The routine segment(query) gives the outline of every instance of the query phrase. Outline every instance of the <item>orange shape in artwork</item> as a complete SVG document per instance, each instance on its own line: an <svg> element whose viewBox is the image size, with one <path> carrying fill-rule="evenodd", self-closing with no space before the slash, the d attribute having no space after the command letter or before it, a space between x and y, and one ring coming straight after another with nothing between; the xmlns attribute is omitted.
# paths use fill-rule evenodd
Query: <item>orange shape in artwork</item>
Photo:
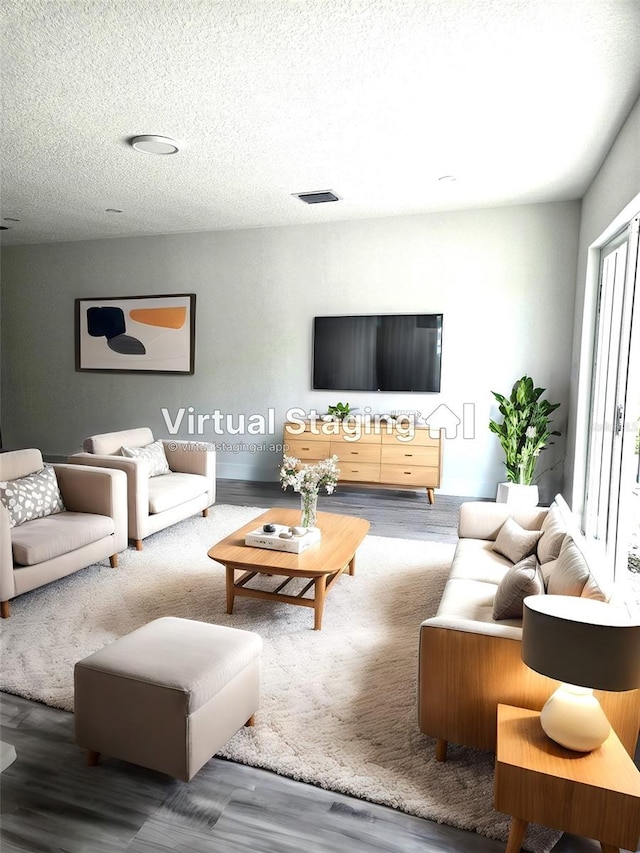
<svg viewBox="0 0 640 853"><path fill-rule="evenodd" d="M131 319L137 322L149 325L175 329L180 329L184 325L186 318L186 307L165 307L162 308L133 309L129 312Z"/></svg>

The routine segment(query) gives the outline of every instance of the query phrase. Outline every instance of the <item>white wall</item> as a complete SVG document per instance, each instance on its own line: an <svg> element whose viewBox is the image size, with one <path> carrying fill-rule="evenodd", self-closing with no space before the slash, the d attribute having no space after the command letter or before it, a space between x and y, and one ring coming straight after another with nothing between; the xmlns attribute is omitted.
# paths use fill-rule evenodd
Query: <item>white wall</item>
<svg viewBox="0 0 640 853"><path fill-rule="evenodd" d="M579 514L583 512L590 410L593 352L599 269L599 248L640 211L640 99L636 103L582 201L576 291L574 330L574 341L571 364L571 386L565 491L574 512Z"/></svg>
<svg viewBox="0 0 640 853"><path fill-rule="evenodd" d="M465 420L465 439L461 429L445 443L443 493L494 497L496 483L504 477L501 449L486 425L496 412L490 390L508 393L515 379L528 372L553 401L561 401L556 423L565 434L580 207L578 202L514 207L319 225L14 247L3 252L3 409L5 446L37 446L51 458L77 451L85 435L148 423L159 437L168 435L160 410L192 406L196 413L262 414L274 408L276 425L273 436L244 436L245 443L279 442L285 412L291 407L322 410L338 399L381 412L397 408L431 412L442 403ZM444 312L442 394L408 395L312 392L310 386L312 317L321 313ZM74 298L169 293L197 293L197 348L195 376L78 373L74 371ZM277 479L278 452L219 452L219 475L227 478ZM561 487L561 464L543 483L543 500ZM543 457L543 466L562 458L565 437ZM204 439L237 443L243 437L217 436L205 428Z"/></svg>

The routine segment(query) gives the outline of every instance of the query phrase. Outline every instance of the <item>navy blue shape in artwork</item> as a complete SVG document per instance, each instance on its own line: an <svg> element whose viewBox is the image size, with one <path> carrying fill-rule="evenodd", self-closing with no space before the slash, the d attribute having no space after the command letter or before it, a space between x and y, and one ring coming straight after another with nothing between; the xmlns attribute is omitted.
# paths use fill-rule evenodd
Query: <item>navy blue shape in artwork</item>
<svg viewBox="0 0 640 853"><path fill-rule="evenodd" d="M126 329L124 313L120 307L91 307L87 309L87 319L88 335L96 337L106 336L107 340L124 333Z"/></svg>
<svg viewBox="0 0 640 853"><path fill-rule="evenodd" d="M98 337L106 337L109 348L123 355L144 355L146 350L142 342L134 337L125 334L126 326L124 313L120 307L89 307L87 311L87 328L89 336Z"/></svg>

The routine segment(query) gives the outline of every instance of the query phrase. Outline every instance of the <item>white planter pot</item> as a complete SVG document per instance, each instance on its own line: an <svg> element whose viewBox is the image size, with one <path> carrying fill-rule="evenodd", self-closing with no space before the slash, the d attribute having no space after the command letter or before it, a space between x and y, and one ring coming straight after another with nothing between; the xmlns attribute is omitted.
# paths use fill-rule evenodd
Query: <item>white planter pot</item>
<svg viewBox="0 0 640 853"><path fill-rule="evenodd" d="M496 499L496 503L505 503L517 507L533 507L537 506L539 499L538 485L525 485L508 482L498 483Z"/></svg>

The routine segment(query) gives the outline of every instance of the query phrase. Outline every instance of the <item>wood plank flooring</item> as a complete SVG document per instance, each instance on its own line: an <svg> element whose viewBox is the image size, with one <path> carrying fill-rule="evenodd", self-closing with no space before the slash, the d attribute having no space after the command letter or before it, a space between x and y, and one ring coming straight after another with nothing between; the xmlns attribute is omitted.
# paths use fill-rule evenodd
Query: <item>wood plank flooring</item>
<svg viewBox="0 0 640 853"><path fill-rule="evenodd" d="M189 784L122 762L108 761L93 769L85 766L84 757L73 741L73 715L18 697L0 693L1 739L16 746L18 759L0 775L0 848L3 853L156 853L301 853L451 853L502 853L504 845L479 836L259 770L213 758ZM340 487L332 496L320 496L320 510L358 514L370 520L372 535L455 541L458 508L463 498L436 495L436 505L429 506L425 492ZM250 483L243 481L219 481L217 502L239 505L272 506L298 506L300 496L283 492L277 483ZM598 843L565 835L556 846L556 853L595 853L600 850Z"/></svg>

